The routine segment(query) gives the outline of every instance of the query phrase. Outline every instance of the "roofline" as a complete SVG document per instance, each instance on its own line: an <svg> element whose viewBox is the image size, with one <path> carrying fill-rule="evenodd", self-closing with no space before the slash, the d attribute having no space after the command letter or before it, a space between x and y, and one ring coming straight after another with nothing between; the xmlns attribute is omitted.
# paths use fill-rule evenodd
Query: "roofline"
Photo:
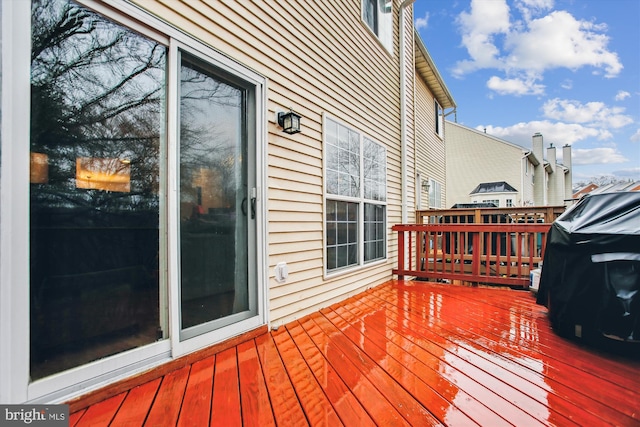
<svg viewBox="0 0 640 427"><path fill-rule="evenodd" d="M435 64L421 38L418 32L414 29L414 40L415 44L434 74L434 75L445 94L446 99L437 99L439 104L444 108L456 108L457 106L455 101L440 74ZM427 76L421 75L424 81L427 82Z"/></svg>
<svg viewBox="0 0 640 427"><path fill-rule="evenodd" d="M448 120L445 120L445 125L454 125L466 130L476 133L482 136L496 141L497 142L516 148L520 149L525 156L531 156L535 159L530 149L503 139L497 137L490 134L485 133L476 129L463 125L459 123ZM537 164L533 162L537 166L539 162Z"/></svg>
<svg viewBox="0 0 640 427"><path fill-rule="evenodd" d="M532 151L528 151L526 155L526 156L531 163L535 166L539 166L540 164L540 162Z"/></svg>

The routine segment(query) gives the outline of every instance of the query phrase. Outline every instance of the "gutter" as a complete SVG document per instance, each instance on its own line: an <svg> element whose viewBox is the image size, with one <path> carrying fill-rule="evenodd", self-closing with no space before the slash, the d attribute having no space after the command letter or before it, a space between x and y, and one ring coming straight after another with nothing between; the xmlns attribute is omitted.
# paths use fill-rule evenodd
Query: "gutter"
<svg viewBox="0 0 640 427"><path fill-rule="evenodd" d="M400 80L400 96L401 130L401 203L401 223L406 224L408 220L407 169L407 123L406 90L405 53L406 49L405 36L405 11L407 7L413 4L415 0L405 0L400 4L399 17L399 26L400 50L399 54Z"/></svg>

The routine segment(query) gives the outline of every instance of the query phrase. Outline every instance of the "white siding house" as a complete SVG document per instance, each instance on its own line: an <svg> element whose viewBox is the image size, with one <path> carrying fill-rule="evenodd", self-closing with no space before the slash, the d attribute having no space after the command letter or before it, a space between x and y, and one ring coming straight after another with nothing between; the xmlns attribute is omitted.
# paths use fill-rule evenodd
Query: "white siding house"
<svg viewBox="0 0 640 427"><path fill-rule="evenodd" d="M416 78L415 83L416 127L415 149L416 187L416 209L444 208L447 182L446 175L446 152L445 147L447 138L444 118L447 113L447 109L454 113L456 107L456 103L440 75L423 42L416 33L415 44Z"/></svg>
<svg viewBox="0 0 640 427"><path fill-rule="evenodd" d="M446 145L447 207L459 203L480 202L484 200L500 200L500 207L506 207L509 202L514 206L526 206L563 205L567 187L571 182L571 151L570 146L563 147L563 160L565 164L558 164L556 160L556 148L551 145L547 150L545 161L544 156L542 135L536 133L532 138L532 149L528 149L474 129L446 120L447 143ZM492 196L487 193L479 194L473 192L479 185L504 182L514 189L515 193L498 192Z"/></svg>

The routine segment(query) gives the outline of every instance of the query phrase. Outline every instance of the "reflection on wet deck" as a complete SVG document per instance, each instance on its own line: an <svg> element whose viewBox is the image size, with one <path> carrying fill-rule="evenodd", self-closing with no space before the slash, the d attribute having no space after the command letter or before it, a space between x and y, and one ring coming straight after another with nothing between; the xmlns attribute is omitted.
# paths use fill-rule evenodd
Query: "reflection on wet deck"
<svg viewBox="0 0 640 427"><path fill-rule="evenodd" d="M640 425L640 360L597 351L556 336L550 328L545 308L537 305L528 292L405 281L391 281L314 314L133 388L83 409L82 398L72 404L71 425L260 425L298 426L303 425L476 425L495 426L576 425L585 426L610 425L623 426Z"/></svg>

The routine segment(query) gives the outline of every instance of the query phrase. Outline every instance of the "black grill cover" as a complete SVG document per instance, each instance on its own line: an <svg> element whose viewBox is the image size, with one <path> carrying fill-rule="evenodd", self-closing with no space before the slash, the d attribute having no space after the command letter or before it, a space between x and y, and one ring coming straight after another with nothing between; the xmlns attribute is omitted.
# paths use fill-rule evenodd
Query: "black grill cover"
<svg viewBox="0 0 640 427"><path fill-rule="evenodd" d="M537 302L548 307L550 320L554 329L562 335L585 338L606 336L613 339L640 341L640 192L620 192L586 196L557 219L552 225L548 236L540 282Z"/></svg>

